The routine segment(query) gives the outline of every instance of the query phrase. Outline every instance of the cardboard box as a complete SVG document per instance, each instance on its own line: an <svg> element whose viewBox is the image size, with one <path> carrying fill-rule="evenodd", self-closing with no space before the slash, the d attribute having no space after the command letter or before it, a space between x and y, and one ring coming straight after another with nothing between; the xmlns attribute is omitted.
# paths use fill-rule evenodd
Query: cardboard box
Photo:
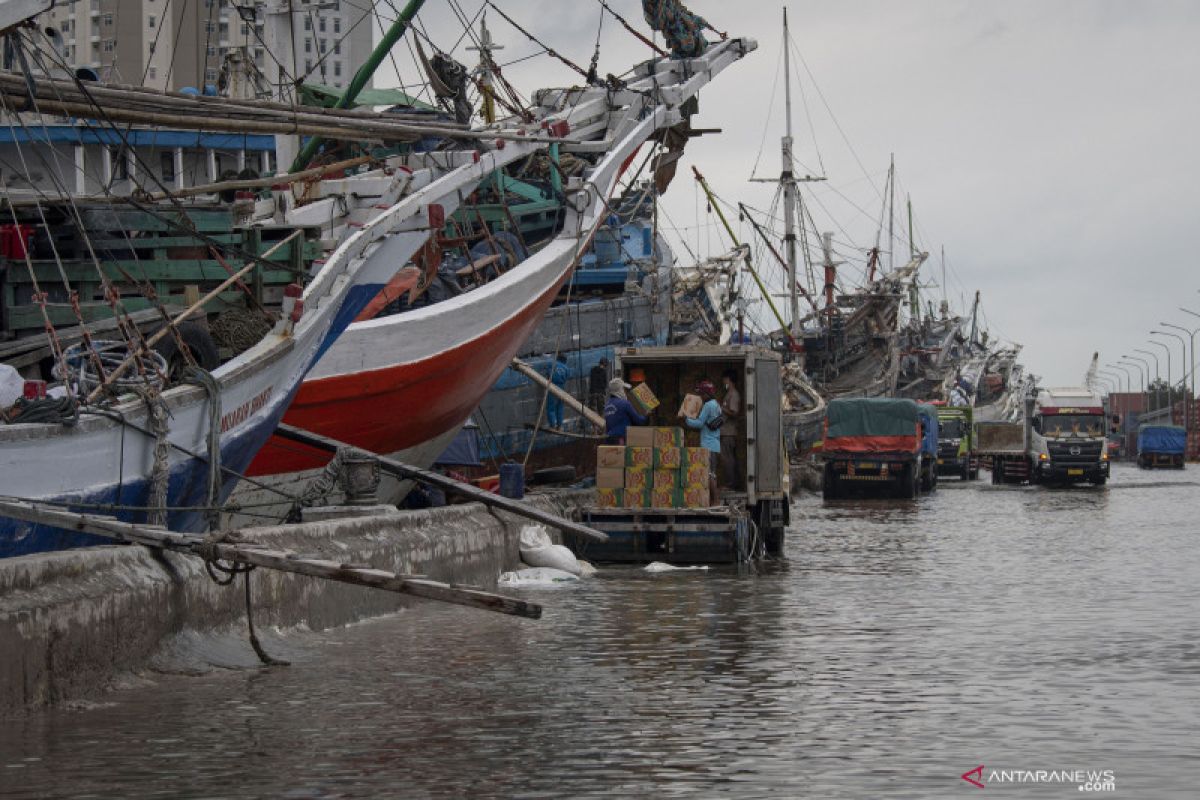
<svg viewBox="0 0 1200 800"><path fill-rule="evenodd" d="M597 448L597 468L603 468L624 467L625 463L625 446L620 446L604 445Z"/></svg>
<svg viewBox="0 0 1200 800"><path fill-rule="evenodd" d="M684 452L683 459L684 466L697 465L702 465L707 469L710 462L709 449L701 447L687 447Z"/></svg>
<svg viewBox="0 0 1200 800"><path fill-rule="evenodd" d="M664 469L655 469L652 473L652 480L651 485L653 489L668 488L677 488L681 486L680 479L680 474L678 470Z"/></svg>
<svg viewBox="0 0 1200 800"><path fill-rule="evenodd" d="M649 507L650 494L650 490L635 490L628 489L623 490L622 507L627 508L642 508Z"/></svg>
<svg viewBox="0 0 1200 800"><path fill-rule="evenodd" d="M708 488L707 484L700 486L693 485L683 488L683 505L687 508L705 508L710 505Z"/></svg>
<svg viewBox="0 0 1200 800"><path fill-rule="evenodd" d="M636 468L649 469L653 467L654 461L653 447L631 446L624 447L626 456L625 465L628 468Z"/></svg>
<svg viewBox="0 0 1200 800"><path fill-rule="evenodd" d="M619 488L599 488L597 491L597 506L601 508L615 508L623 506L624 498L624 490Z"/></svg>
<svg viewBox="0 0 1200 800"><path fill-rule="evenodd" d="M639 383L627 393L628 399L641 414L646 415L659 406L659 401L650 389L646 383Z"/></svg>
<svg viewBox="0 0 1200 800"><path fill-rule="evenodd" d="M599 467L596 473L596 486L601 489L624 488L625 482L624 467Z"/></svg>
<svg viewBox="0 0 1200 800"><path fill-rule="evenodd" d="M682 505L682 491L678 488L656 488L651 491L650 507L655 508L680 508Z"/></svg>
<svg viewBox="0 0 1200 800"><path fill-rule="evenodd" d="M654 441L654 428L643 426L628 426L626 434L626 446L653 447Z"/></svg>
<svg viewBox="0 0 1200 800"><path fill-rule="evenodd" d="M681 471L681 484L684 486L690 486L707 485L709 470L707 465L692 464L684 467Z"/></svg>
<svg viewBox="0 0 1200 800"><path fill-rule="evenodd" d="M654 448L654 460L653 467L656 469L664 469L679 470L683 464L683 452L681 447L658 447Z"/></svg>
<svg viewBox="0 0 1200 800"><path fill-rule="evenodd" d="M698 417L703 406L703 398L695 394L685 394L678 413L686 417L693 418Z"/></svg>
<svg viewBox="0 0 1200 800"><path fill-rule="evenodd" d="M634 490L645 490L651 488L652 483L651 470L646 468L627 468L624 472L624 488Z"/></svg>
<svg viewBox="0 0 1200 800"><path fill-rule="evenodd" d="M654 447L658 448L681 447L684 445L684 433L682 428L676 427L653 427L654 435Z"/></svg>

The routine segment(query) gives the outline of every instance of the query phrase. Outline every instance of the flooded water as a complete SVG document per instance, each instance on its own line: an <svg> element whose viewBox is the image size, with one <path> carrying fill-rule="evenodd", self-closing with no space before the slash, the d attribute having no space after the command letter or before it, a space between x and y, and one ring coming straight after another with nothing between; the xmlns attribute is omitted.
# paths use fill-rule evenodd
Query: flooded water
<svg viewBox="0 0 1200 800"><path fill-rule="evenodd" d="M291 633L284 642L291 667L221 670L198 677L156 674L90 708L47 712L0 724L0 795L66 797L717 797L958 797L978 790L959 776L981 765L974 778L1013 797L1067 797L1085 793L1073 771L1110 772L1117 797L1195 797L1200 783L1200 468L1180 474L1118 468L1108 487L1056 490L944 482L936 493L915 503L799 500L784 559L753 571L720 570L650 574L636 568L606 569L595 579L569 587L522 592L546 604L544 620L531 622L430 604L389 618L321 634Z"/></svg>

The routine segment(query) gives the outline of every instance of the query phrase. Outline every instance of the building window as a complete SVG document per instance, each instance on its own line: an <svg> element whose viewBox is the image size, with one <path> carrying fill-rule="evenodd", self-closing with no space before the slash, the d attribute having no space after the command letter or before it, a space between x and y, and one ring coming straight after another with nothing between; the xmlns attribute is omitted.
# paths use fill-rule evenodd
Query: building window
<svg viewBox="0 0 1200 800"><path fill-rule="evenodd" d="M205 23L205 32L210 34L213 33L216 28L216 24L210 20Z"/></svg>
<svg viewBox="0 0 1200 800"><path fill-rule="evenodd" d="M323 33L326 32L326 20L323 16L319 20L319 31Z"/></svg>
<svg viewBox="0 0 1200 800"><path fill-rule="evenodd" d="M148 27L152 29L156 27L156 17L153 15L148 15Z"/></svg>
<svg viewBox="0 0 1200 800"><path fill-rule="evenodd" d="M305 16L304 23L304 31L312 31L312 25L311 18Z"/></svg>
<svg viewBox="0 0 1200 800"><path fill-rule="evenodd" d="M153 66L150 66L147 71L147 75L149 80L155 80L157 76L157 68Z"/></svg>
<svg viewBox="0 0 1200 800"><path fill-rule="evenodd" d="M304 53L312 53L312 40L307 38L306 38L304 42Z"/></svg>
<svg viewBox="0 0 1200 800"><path fill-rule="evenodd" d="M319 52L323 54L327 51L326 50L327 40L322 38L319 42Z"/></svg>
<svg viewBox="0 0 1200 800"><path fill-rule="evenodd" d="M160 160L162 179L168 182L173 182L176 178L174 152L162 152L160 155Z"/></svg>
<svg viewBox="0 0 1200 800"><path fill-rule="evenodd" d="M103 51L107 53L112 53L115 49L115 40L108 39L103 41L102 46Z"/></svg>
<svg viewBox="0 0 1200 800"><path fill-rule="evenodd" d="M306 73L311 73L313 67L311 59L305 59L305 67Z"/></svg>
<svg viewBox="0 0 1200 800"><path fill-rule="evenodd" d="M205 82L214 82L217 78L217 69L210 67L205 70Z"/></svg>
<svg viewBox="0 0 1200 800"><path fill-rule="evenodd" d="M342 73L342 67L341 62L335 61L334 64L334 73L335 77L340 77Z"/></svg>
<svg viewBox="0 0 1200 800"><path fill-rule="evenodd" d="M69 33L70 31L71 20L67 19L62 22L61 29L62 33Z"/></svg>
<svg viewBox="0 0 1200 800"><path fill-rule="evenodd" d="M218 48L214 45L209 45L206 50L207 56L211 57L217 55Z"/></svg>
<svg viewBox="0 0 1200 800"><path fill-rule="evenodd" d="M340 17L335 17L333 20L333 32L336 34L341 32L341 21Z"/></svg>
<svg viewBox="0 0 1200 800"><path fill-rule="evenodd" d="M334 54L339 55L341 54L341 50L340 41L336 41L334 44Z"/></svg>
<svg viewBox="0 0 1200 800"><path fill-rule="evenodd" d="M113 25L113 14L109 13L103 15L103 24L107 26Z"/></svg>
<svg viewBox="0 0 1200 800"><path fill-rule="evenodd" d="M240 34L244 37L249 35L249 25L243 22L240 27Z"/></svg>
<svg viewBox="0 0 1200 800"><path fill-rule="evenodd" d="M126 151L121 148L110 148L109 150L113 168L114 178L120 180L128 179L129 175L128 168L128 159Z"/></svg>

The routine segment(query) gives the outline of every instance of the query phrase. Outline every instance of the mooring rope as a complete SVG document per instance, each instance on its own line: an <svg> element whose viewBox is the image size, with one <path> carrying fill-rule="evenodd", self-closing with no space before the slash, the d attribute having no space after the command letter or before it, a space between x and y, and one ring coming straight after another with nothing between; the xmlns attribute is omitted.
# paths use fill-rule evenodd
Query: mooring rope
<svg viewBox="0 0 1200 800"><path fill-rule="evenodd" d="M210 509L205 513L209 531L218 528L220 524L220 493L222 484L221 473L220 427L221 409L221 401L220 386L210 372L198 366L188 367L185 376L186 382L202 386L208 397L208 432L207 437L208 481L207 503Z"/></svg>

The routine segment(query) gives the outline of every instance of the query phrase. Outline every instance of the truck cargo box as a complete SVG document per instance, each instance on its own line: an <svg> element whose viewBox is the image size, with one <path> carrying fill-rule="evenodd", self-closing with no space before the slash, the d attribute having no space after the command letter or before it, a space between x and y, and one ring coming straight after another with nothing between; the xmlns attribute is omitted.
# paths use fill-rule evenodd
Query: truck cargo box
<svg viewBox="0 0 1200 800"><path fill-rule="evenodd" d="M1185 452L1186 440L1186 429L1180 426L1143 424L1138 428L1138 453L1161 453L1175 455L1181 455Z"/></svg>
<svg viewBox="0 0 1200 800"><path fill-rule="evenodd" d="M981 421L976 424L976 444L977 450L981 455L1004 454L1020 454L1025 452L1025 431L1023 423L1015 422Z"/></svg>
<svg viewBox="0 0 1200 800"><path fill-rule="evenodd" d="M918 424L921 414L917 402L908 399L868 398L838 398L828 403L823 450L827 456L832 452L865 453L899 452L912 453L919 449Z"/></svg>

